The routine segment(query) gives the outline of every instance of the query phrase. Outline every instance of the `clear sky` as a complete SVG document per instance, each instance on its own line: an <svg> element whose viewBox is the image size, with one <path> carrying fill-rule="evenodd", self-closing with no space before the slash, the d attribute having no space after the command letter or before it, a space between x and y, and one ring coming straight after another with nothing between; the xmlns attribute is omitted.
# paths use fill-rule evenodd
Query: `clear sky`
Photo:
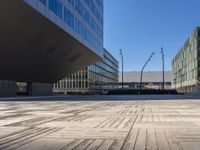
<svg viewBox="0 0 200 150"><path fill-rule="evenodd" d="M162 62L161 58L160 49L163 45L165 54L165 66L166 70L171 70L171 61L181 47L189 36L196 26L200 26L200 0L104 0L104 47L107 48L120 63L120 71L121 69L121 61L119 53L119 49L122 48L124 55L124 65L125 71L139 71L142 67L145 62L153 51L156 53L146 68L146 70L151 71L155 71L162 70Z"/></svg>

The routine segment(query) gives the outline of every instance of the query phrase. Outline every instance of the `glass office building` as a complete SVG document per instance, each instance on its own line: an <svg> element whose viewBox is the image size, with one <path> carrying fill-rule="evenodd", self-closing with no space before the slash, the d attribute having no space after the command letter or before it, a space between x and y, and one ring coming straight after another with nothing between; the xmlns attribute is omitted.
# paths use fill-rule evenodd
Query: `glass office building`
<svg viewBox="0 0 200 150"><path fill-rule="evenodd" d="M53 90L55 94L85 94L104 93L110 89L114 89L118 87L118 62L105 48L103 58L102 60L97 62L93 65L91 65L87 67L83 70L75 73L60 81L54 84L54 90Z"/></svg>
<svg viewBox="0 0 200 150"><path fill-rule="evenodd" d="M46 83L53 83L87 66L95 63L95 62L103 57L103 0L24 0L14 1L2 0L0 3L0 15L1 19L0 26L1 37L0 38L0 63L5 65L5 61L12 57L12 61L8 61L6 66L1 65L0 70L8 70L0 72L0 79L22 81ZM33 76L33 73L38 75ZM91 59L84 59L89 58Z"/></svg>
<svg viewBox="0 0 200 150"><path fill-rule="evenodd" d="M53 22L61 28L72 35L74 37L91 49L96 53L102 56L103 52L103 0L25 0L26 4L27 3L34 8Z"/></svg>
<svg viewBox="0 0 200 150"><path fill-rule="evenodd" d="M199 62L200 56L200 27L197 27L195 30L188 39L180 50L175 57L172 62L172 76L173 80L172 83L172 87L180 92L185 93L200 93L200 68L200 60Z"/></svg>
<svg viewBox="0 0 200 150"><path fill-rule="evenodd" d="M71 74L83 69L87 66L93 64L97 61L102 59L104 51L103 50L103 11L104 7L103 0L12 0L0 0L0 19L1 17L0 27L0 80L9 80L19 82L37 83L41 83L40 86L46 86L46 84L52 84Z"/></svg>

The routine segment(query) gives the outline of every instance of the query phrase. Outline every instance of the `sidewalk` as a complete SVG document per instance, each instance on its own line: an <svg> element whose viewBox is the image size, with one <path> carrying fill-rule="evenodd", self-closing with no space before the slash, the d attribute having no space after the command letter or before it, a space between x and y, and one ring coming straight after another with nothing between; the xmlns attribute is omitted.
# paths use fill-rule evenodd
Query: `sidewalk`
<svg viewBox="0 0 200 150"><path fill-rule="evenodd" d="M200 144L200 100L161 100L149 101L151 100L111 101L61 101L57 100L47 101L39 101L39 97L37 97L37 101L24 101L20 102L16 101L0 102L0 149L3 150L81 150L89 150L93 149L98 150L178 150L199 150Z"/></svg>
<svg viewBox="0 0 200 150"><path fill-rule="evenodd" d="M122 101L127 100L181 100L186 99L184 100L200 99L200 95L65 95L63 96L27 96L9 97L0 97L0 101L27 101L25 100L34 101L47 101L45 100L52 101L86 101L97 100L95 101L104 100L113 100L118 101L118 100Z"/></svg>

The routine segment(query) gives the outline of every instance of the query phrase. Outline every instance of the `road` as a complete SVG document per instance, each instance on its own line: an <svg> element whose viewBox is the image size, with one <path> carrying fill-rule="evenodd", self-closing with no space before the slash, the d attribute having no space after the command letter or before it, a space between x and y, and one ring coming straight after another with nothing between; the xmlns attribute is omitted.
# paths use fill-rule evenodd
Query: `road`
<svg viewBox="0 0 200 150"><path fill-rule="evenodd" d="M200 102L198 99L182 100L137 100L97 101L92 100L86 101L70 101L69 99L66 101L54 101L55 99L48 102L45 98L45 101L0 101L0 150L66 150L71 149L76 150L80 150L84 149L89 150L142 150L200 150Z"/></svg>

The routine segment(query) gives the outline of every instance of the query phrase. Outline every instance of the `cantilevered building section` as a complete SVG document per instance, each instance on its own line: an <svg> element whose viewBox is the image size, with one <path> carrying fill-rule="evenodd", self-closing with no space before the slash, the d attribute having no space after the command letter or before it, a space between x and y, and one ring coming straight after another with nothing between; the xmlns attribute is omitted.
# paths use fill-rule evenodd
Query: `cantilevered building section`
<svg viewBox="0 0 200 150"><path fill-rule="evenodd" d="M88 1L78 0L6 0L1 0L0 5L0 16L1 20L0 25L0 79L7 79L25 81L30 81L52 83L84 67L93 63L102 57L103 53L103 2L98 0L90 0Z"/></svg>
<svg viewBox="0 0 200 150"><path fill-rule="evenodd" d="M200 31L200 27L199 27L195 29L195 30L175 57L172 62L173 78L173 82L172 87L180 92L185 93L190 93L199 94L200 92L200 81L199 83L200 77Z"/></svg>
<svg viewBox="0 0 200 150"><path fill-rule="evenodd" d="M103 54L103 0L1 0L0 5L0 80L9 80L25 82L53 83L65 77L94 63L102 58Z"/></svg>

